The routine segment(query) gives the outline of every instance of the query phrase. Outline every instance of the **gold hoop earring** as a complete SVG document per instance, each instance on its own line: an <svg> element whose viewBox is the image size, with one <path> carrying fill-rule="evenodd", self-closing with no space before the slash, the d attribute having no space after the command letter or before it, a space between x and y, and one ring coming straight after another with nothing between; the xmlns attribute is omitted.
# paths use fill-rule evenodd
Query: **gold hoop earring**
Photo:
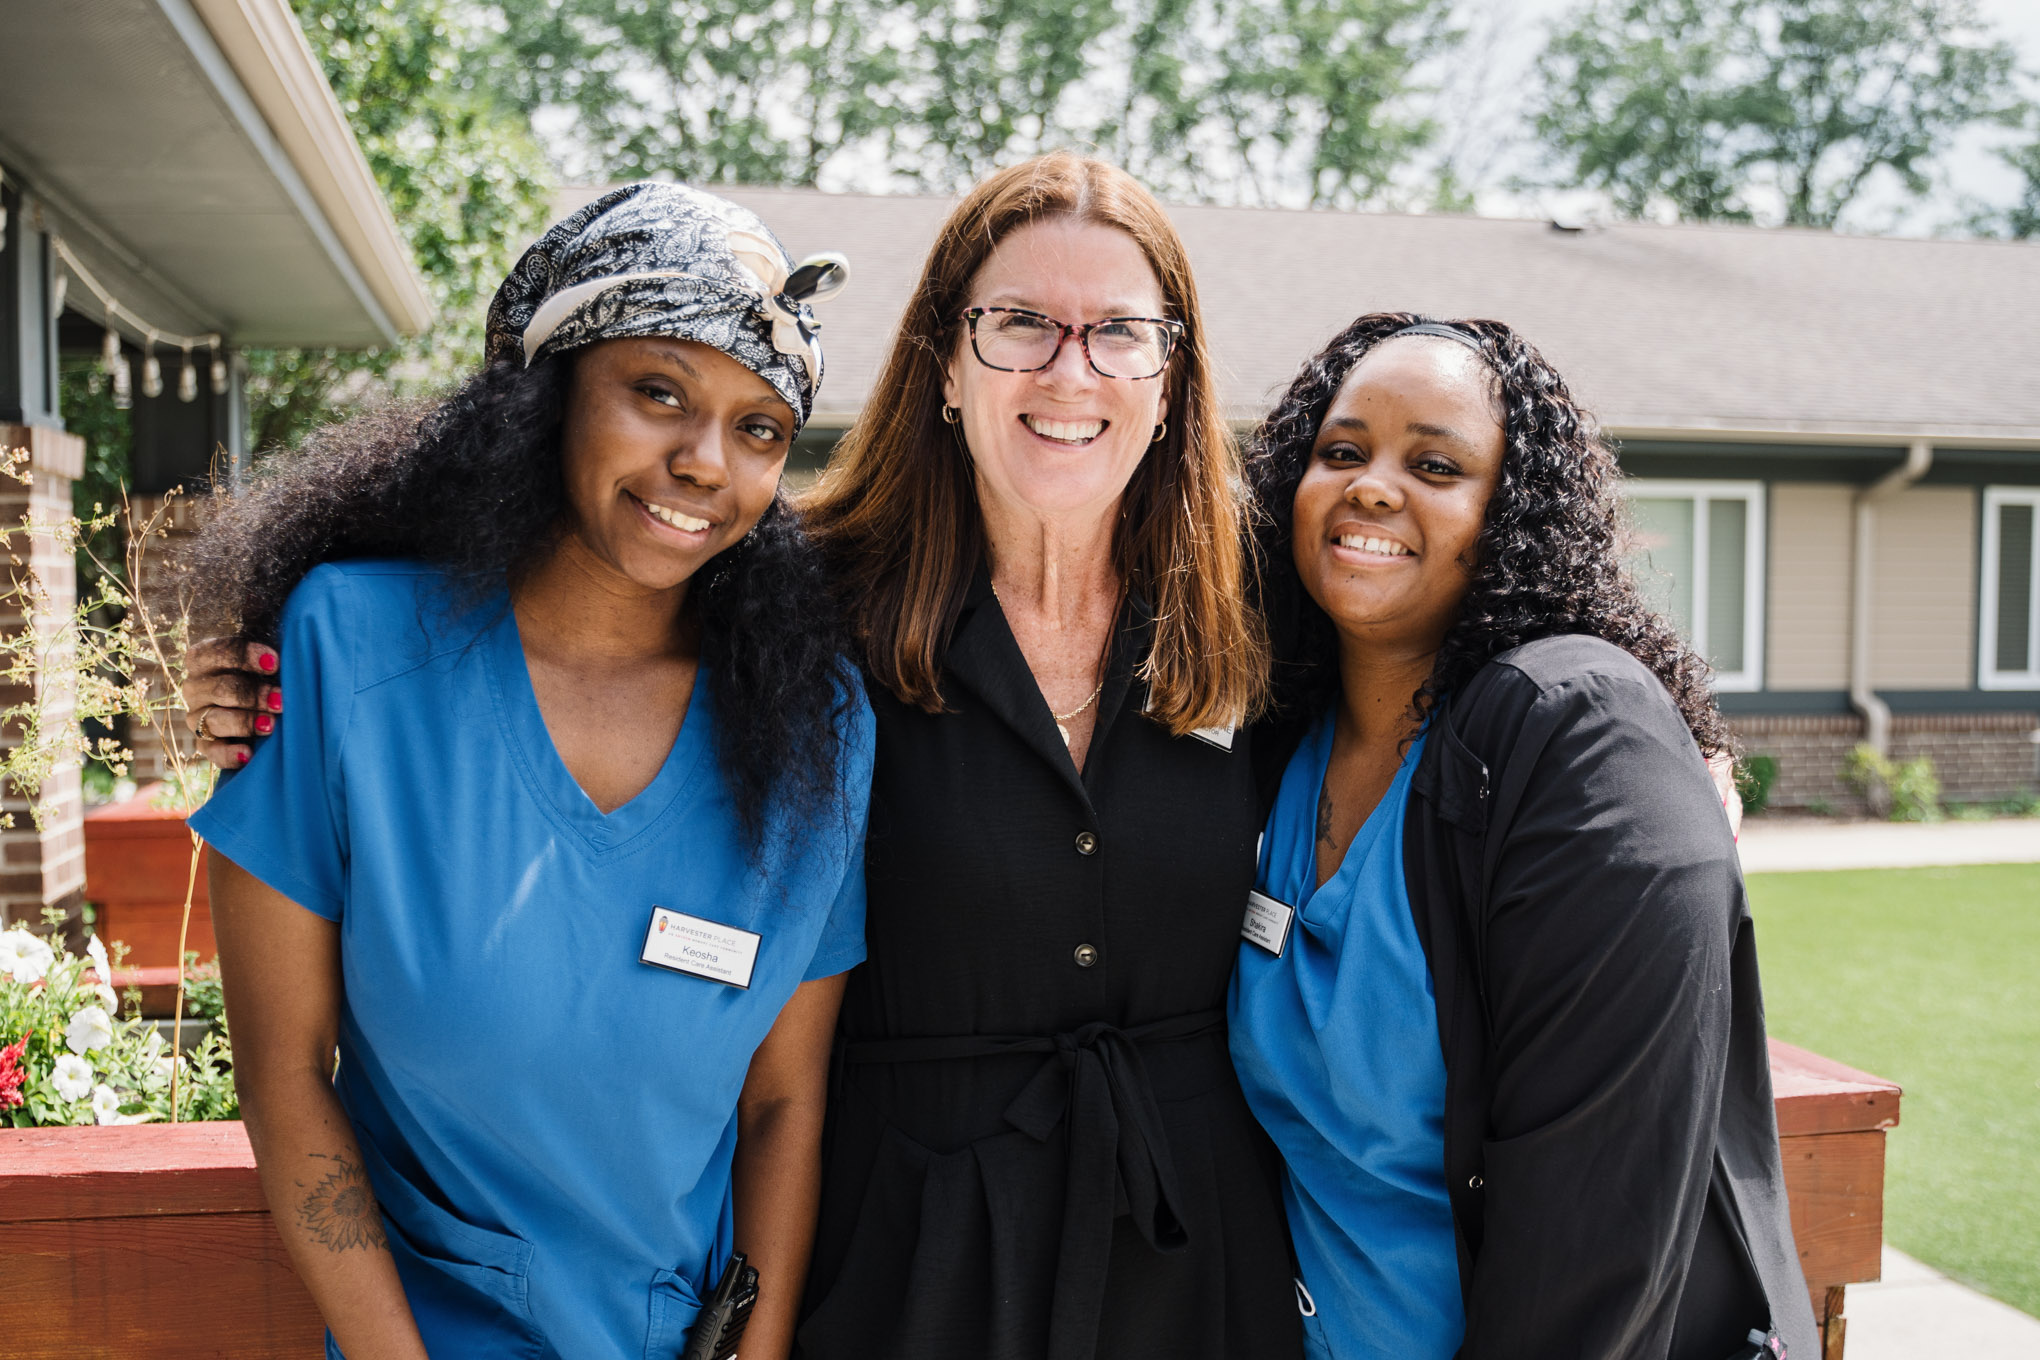
<svg viewBox="0 0 2040 1360"><path fill-rule="evenodd" d="M953 426L960 423L960 410L945 403L941 407L941 415L944 422Z"/></svg>
<svg viewBox="0 0 2040 1360"><path fill-rule="evenodd" d="M1165 438L1168 426L1166 420L1164 420L1156 426L1150 442L1152 444L1161 442Z"/></svg>

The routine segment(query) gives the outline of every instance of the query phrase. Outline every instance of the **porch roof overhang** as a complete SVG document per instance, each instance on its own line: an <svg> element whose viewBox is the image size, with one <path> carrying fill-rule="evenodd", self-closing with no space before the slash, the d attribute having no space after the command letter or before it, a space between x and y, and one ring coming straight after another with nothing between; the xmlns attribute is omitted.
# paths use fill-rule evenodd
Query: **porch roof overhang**
<svg viewBox="0 0 2040 1360"><path fill-rule="evenodd" d="M190 334L217 332L233 345L359 348L389 343L430 323L432 307L398 228L285 0L8 0L0 16L0 166L27 184L48 228L126 305L156 324ZM73 308L90 313L92 298L73 287Z"/></svg>

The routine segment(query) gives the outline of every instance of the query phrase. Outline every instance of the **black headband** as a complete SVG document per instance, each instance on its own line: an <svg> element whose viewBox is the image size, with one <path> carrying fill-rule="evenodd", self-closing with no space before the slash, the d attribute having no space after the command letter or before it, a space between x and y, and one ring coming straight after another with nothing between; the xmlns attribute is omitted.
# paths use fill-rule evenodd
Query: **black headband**
<svg viewBox="0 0 2040 1360"><path fill-rule="evenodd" d="M1486 360L1487 356L1481 340L1469 332L1448 324L1426 322L1412 325L1397 331L1384 338L1397 338L1407 336L1433 336L1450 339L1464 345Z"/></svg>

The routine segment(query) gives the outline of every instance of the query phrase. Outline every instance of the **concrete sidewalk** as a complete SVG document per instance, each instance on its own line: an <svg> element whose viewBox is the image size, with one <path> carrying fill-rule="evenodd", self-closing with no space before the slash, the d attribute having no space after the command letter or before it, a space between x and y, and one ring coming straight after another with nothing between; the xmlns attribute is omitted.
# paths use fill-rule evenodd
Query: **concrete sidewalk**
<svg viewBox="0 0 2040 1360"><path fill-rule="evenodd" d="M1843 1312L1847 1320L1845 1360L1920 1360L1924 1357L1960 1357L1964 1360L2033 1360L2040 1355L2040 1320L1956 1283L1886 1244L1882 1254L1882 1281L1848 1288Z"/></svg>
<svg viewBox="0 0 2040 1360"><path fill-rule="evenodd" d="M1745 820L1738 845L1745 873L2040 862L2040 818L2008 818L1985 821L1950 821L1935 823L1900 823L1751 816Z"/></svg>

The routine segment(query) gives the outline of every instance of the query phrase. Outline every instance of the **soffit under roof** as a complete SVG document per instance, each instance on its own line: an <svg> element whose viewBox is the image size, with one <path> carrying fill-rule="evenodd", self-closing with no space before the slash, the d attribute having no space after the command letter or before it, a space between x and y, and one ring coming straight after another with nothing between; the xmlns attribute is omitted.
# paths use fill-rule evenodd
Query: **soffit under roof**
<svg viewBox="0 0 2040 1360"><path fill-rule="evenodd" d="M187 0L0 0L0 43L7 65L0 86L0 166L24 181L43 206L47 223L122 302L159 325L189 333L220 332L231 344L360 347L388 343L398 330L378 301ZM69 306L89 315L97 304L74 285Z"/></svg>

